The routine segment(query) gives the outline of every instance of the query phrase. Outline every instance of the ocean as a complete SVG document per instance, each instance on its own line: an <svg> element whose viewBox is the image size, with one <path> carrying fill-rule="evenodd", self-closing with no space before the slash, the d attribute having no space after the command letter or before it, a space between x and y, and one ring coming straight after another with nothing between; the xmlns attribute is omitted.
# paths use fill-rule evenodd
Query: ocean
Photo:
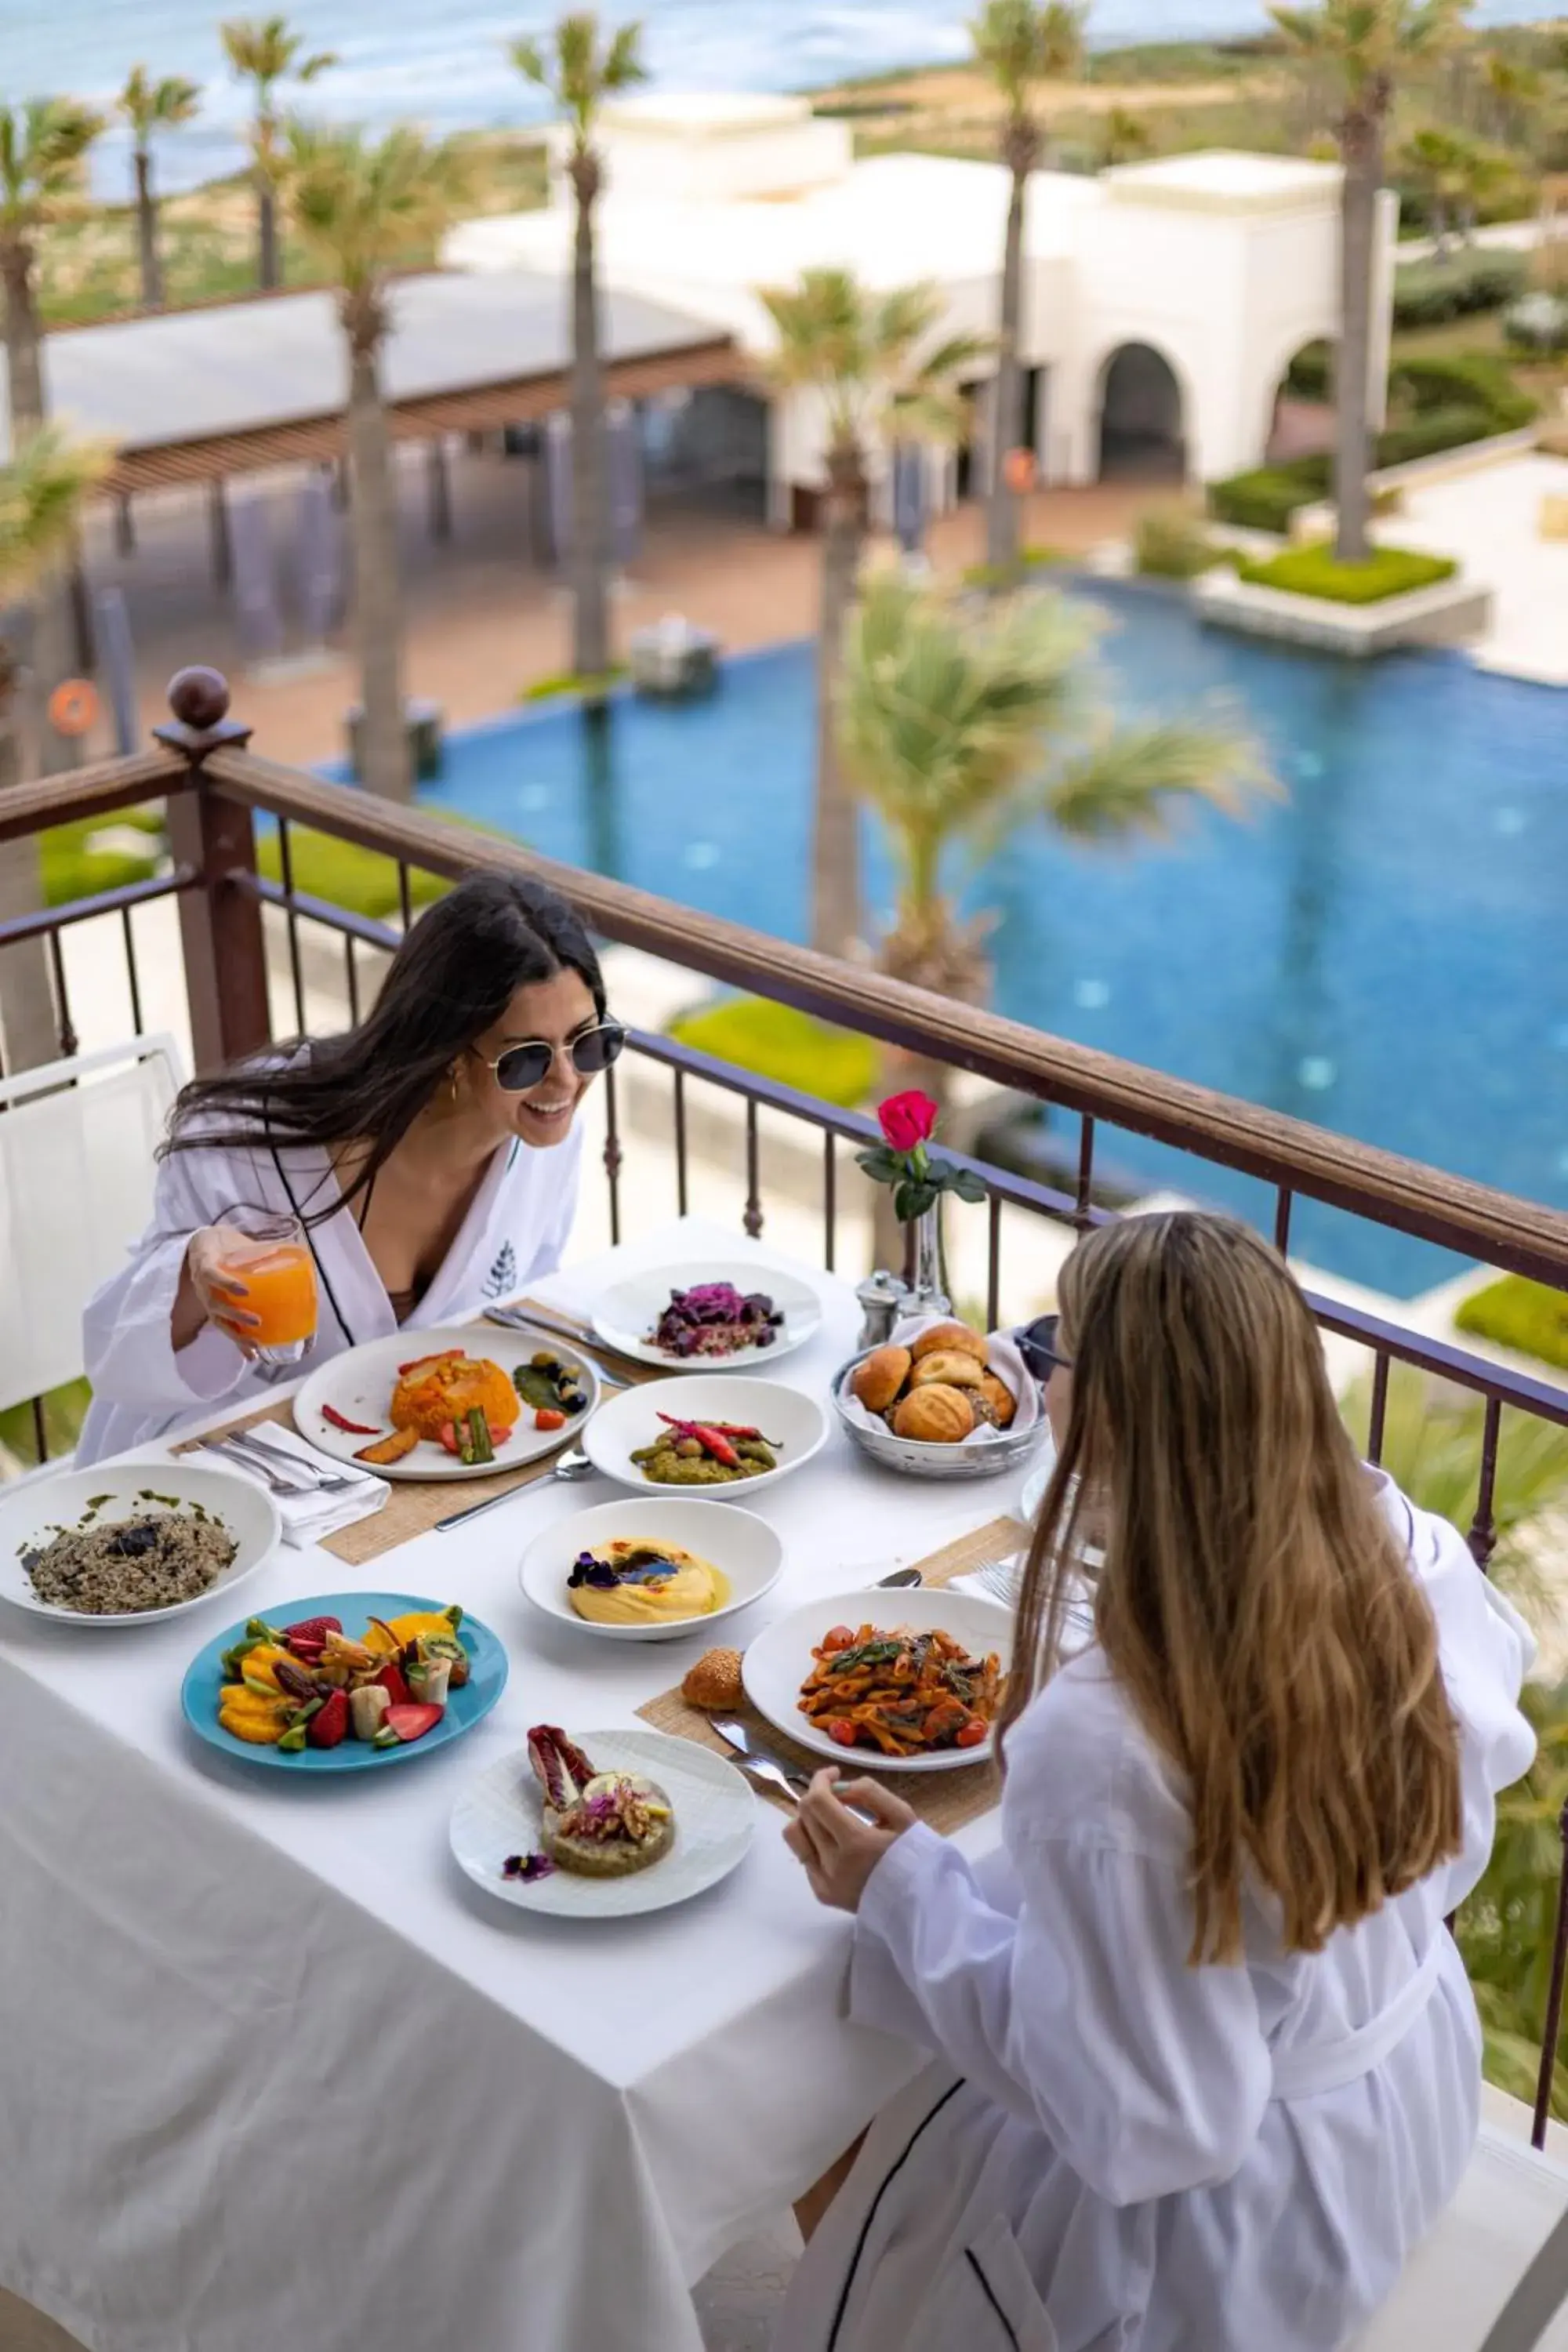
<svg viewBox="0 0 1568 2352"><path fill-rule="evenodd" d="M433 6L430 0L292 0L287 14L315 47L335 50L342 63L310 91L311 110L378 126L412 118L437 131L518 125L538 118L539 106L503 58L510 37L549 27L565 0L469 0L467 5ZM671 88L784 89L818 86L842 77L963 58L973 0L603 0L601 13L611 22L637 15L645 24L645 55L656 81ZM195 184L238 164L246 97L226 76L216 26L220 14L264 13L256 0L0 0L0 95L7 100L60 90L107 101L137 60L157 73L181 73L205 87L200 121L160 143L159 181L166 190ZM1095 43L1247 34L1265 23L1260 0L1094 0L1089 33ZM1543 0L1480 0L1475 22L1522 21L1543 14ZM106 142L96 162L101 193L121 186L127 171L122 142Z"/></svg>

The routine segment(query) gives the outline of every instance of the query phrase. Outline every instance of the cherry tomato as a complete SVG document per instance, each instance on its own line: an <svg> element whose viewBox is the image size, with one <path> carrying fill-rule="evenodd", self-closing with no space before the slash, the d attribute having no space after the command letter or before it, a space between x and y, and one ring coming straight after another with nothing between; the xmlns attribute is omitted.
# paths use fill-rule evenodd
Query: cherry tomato
<svg viewBox="0 0 1568 2352"><path fill-rule="evenodd" d="M552 1432L564 1427L566 1420L565 1412L553 1408L542 1408L535 1411L534 1424L537 1430L543 1432Z"/></svg>
<svg viewBox="0 0 1568 2352"><path fill-rule="evenodd" d="M823 1637L819 1646L825 1652L835 1652L853 1645L855 1635L851 1629L843 1625L837 1625L828 1631Z"/></svg>
<svg viewBox="0 0 1568 2352"><path fill-rule="evenodd" d="M984 1743L988 1734L988 1726L978 1717L971 1717L955 1735L955 1746L962 1748L973 1748Z"/></svg>
<svg viewBox="0 0 1568 2352"><path fill-rule="evenodd" d="M857 1730L853 1724L843 1718L833 1718L826 1723L826 1727L828 1735L836 1743L845 1747L854 1747L857 1741Z"/></svg>

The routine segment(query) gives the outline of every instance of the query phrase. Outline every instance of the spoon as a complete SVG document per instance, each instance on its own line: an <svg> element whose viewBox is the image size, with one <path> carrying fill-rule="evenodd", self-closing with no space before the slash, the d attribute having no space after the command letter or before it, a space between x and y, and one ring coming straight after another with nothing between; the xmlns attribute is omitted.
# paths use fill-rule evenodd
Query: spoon
<svg viewBox="0 0 1568 2352"><path fill-rule="evenodd" d="M564 1451L554 1463L549 1475L551 1479L570 1482L595 1475L595 1467L580 1446ZM450 1515L436 1523L435 1532L444 1532L467 1522L500 1504L510 1500L525 1488L512 1487ZM543 1481L530 1481L529 1489Z"/></svg>

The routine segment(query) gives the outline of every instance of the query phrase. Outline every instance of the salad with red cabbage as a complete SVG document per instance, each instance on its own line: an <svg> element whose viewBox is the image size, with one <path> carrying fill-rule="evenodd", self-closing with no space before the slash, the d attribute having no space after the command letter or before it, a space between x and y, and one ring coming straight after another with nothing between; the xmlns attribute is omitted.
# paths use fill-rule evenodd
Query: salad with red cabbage
<svg viewBox="0 0 1568 2352"><path fill-rule="evenodd" d="M728 1357L742 1349L772 1346L785 1318L764 1293L742 1294L730 1282L714 1282L674 1291L647 1342L679 1359Z"/></svg>

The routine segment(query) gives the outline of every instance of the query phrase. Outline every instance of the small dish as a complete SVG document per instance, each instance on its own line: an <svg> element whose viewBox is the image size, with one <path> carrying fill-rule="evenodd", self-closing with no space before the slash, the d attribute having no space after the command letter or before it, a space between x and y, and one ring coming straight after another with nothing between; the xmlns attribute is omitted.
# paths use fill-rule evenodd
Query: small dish
<svg viewBox="0 0 1568 2352"><path fill-rule="evenodd" d="M281 1541L281 1522L275 1501L258 1484L237 1472L159 1459L115 1464L31 1481L0 1501L0 1596L13 1605L58 1622L110 1630L159 1623L227 1594L268 1562ZM174 1506L202 1512L219 1521L237 1548L233 1559L202 1592L160 1608L95 1615L46 1601L34 1590L23 1560L63 1532L143 1517Z"/></svg>
<svg viewBox="0 0 1568 2352"><path fill-rule="evenodd" d="M460 1793L450 1818L449 1843L458 1865L482 1890L523 1911L582 1918L626 1916L653 1912L689 1899L731 1874L744 1857L753 1835L757 1803L742 1774L725 1758L694 1742L639 1727L571 1734L599 1770L637 1772L654 1780L669 1798L676 1822L676 1840L667 1853L647 1868L621 1878L589 1878L561 1869L528 1883L502 1874L507 1859L537 1848L541 1836L541 1801L526 1748L487 1766Z"/></svg>
<svg viewBox="0 0 1568 2352"><path fill-rule="evenodd" d="M693 1375L771 1364L806 1343L817 1332L824 1316L818 1294L796 1274L765 1260L743 1259L680 1264L628 1276L601 1295L593 1315L594 1327L602 1341L618 1353L669 1371ZM673 1294L716 1283L728 1283L742 1295L765 1293L784 1319L765 1346L750 1345L721 1357L681 1358L649 1339Z"/></svg>
<svg viewBox="0 0 1568 2352"><path fill-rule="evenodd" d="M519 1571L522 1592L542 1612L586 1634L619 1641L665 1641L709 1632L771 1591L782 1571L784 1548L775 1529L752 1512L695 1497L662 1496L650 1488L649 1498L604 1504L552 1524L532 1539L523 1556ZM731 1597L726 1604L710 1612L645 1622L609 1623L585 1619L573 1607L566 1581L578 1554L616 1539L671 1544L707 1561L729 1580Z"/></svg>
<svg viewBox="0 0 1568 2352"><path fill-rule="evenodd" d="M622 1392L603 1404L583 1434L583 1445L595 1467L617 1483L647 1496L700 1494L704 1500L746 1502L808 1462L826 1442L830 1423L822 1406L805 1391L744 1373L725 1372L685 1375L678 1384L647 1383ZM706 1424L725 1423L759 1429L777 1451L777 1468L749 1477L693 1488L671 1487L647 1478L631 1456L654 1443L668 1426L661 1414Z"/></svg>
<svg viewBox="0 0 1568 2352"><path fill-rule="evenodd" d="M302 1437L321 1453L386 1479L458 1482L489 1476L529 1464L579 1440L601 1394L597 1370L584 1354L542 1334L486 1324L401 1331L392 1337L363 1344L326 1361L307 1380L292 1403L295 1424ZM447 1350L457 1350L496 1363L510 1378L538 1353L549 1354L575 1375L587 1402L557 1430L537 1430L532 1409L521 1402L512 1433L489 1463L466 1464L437 1444L422 1440L397 1462L366 1465L363 1451L392 1429L388 1404L404 1365ZM345 1432L331 1416L357 1425Z"/></svg>

